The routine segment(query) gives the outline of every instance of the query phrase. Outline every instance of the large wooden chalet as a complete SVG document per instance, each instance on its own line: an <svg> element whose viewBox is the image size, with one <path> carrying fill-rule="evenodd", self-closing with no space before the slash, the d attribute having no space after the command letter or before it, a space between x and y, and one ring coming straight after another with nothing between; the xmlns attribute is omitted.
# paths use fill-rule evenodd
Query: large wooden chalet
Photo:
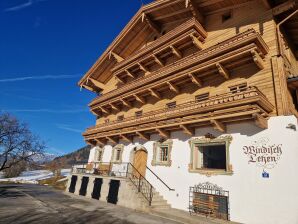
<svg viewBox="0 0 298 224"><path fill-rule="evenodd" d="M133 208L159 210L182 209L194 214L246 223L298 223L297 198L292 192L298 188L298 179L293 175L298 168L298 136L297 132L298 102L298 2L292 0L158 0L142 7L79 82L79 86L97 94L89 105L91 111L96 117L96 124L83 133L85 141L92 146L88 163L74 166L72 177L69 182L69 191L95 198L117 204ZM132 194L133 190L143 196L145 203L139 202Z"/></svg>

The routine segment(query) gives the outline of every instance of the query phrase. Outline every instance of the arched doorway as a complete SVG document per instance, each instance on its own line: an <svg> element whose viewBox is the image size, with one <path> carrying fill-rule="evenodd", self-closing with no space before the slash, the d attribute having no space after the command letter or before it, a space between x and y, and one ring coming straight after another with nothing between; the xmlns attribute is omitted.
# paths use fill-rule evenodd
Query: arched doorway
<svg viewBox="0 0 298 224"><path fill-rule="evenodd" d="M138 172L144 177L145 177L146 172L147 158L147 150L145 148L141 147L135 147L134 152L133 166L139 171L134 173L135 176L139 177L139 176Z"/></svg>

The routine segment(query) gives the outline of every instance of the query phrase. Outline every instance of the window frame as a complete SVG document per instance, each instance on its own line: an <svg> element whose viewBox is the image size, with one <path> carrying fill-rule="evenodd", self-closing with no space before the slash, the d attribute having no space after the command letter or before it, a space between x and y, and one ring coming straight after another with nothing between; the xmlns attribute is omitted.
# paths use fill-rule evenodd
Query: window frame
<svg viewBox="0 0 298 224"><path fill-rule="evenodd" d="M172 162L171 157L173 142L172 140L167 140L163 142L154 142L153 147L153 156L151 164L153 166L171 166ZM167 160L165 161L161 160L161 148L163 147L167 147Z"/></svg>
<svg viewBox="0 0 298 224"><path fill-rule="evenodd" d="M232 136L230 135L224 135L226 136L222 136L215 138L205 138L207 137L195 138L189 140L190 148L190 162L188 167L188 171L192 173L198 173L209 176L214 175L229 175L233 174L232 166L230 163L230 145L232 140ZM196 151L194 150L199 150L198 146L218 145L222 145L220 144L225 144L226 162L226 168L224 169L204 168L205 167L199 168L197 167L199 163L196 163Z"/></svg>
<svg viewBox="0 0 298 224"><path fill-rule="evenodd" d="M171 110L169 109L173 109L177 107L177 102L175 101L171 101L173 102L166 103L166 109Z"/></svg>
<svg viewBox="0 0 298 224"><path fill-rule="evenodd" d="M103 157L104 153L104 148L97 146L95 153L94 163L95 162L102 162ZM101 156L99 160L99 155L101 155Z"/></svg>
<svg viewBox="0 0 298 224"><path fill-rule="evenodd" d="M208 92L200 94L199 94L195 96L195 102L197 103L202 102L209 99L210 97L210 93ZM201 98L201 99L198 98L202 97Z"/></svg>
<svg viewBox="0 0 298 224"><path fill-rule="evenodd" d="M111 163L122 163L122 154L123 156L124 145L122 144L117 144L119 145L115 145L112 150L111 161ZM117 151L120 151L119 155L119 159L116 158L117 155Z"/></svg>

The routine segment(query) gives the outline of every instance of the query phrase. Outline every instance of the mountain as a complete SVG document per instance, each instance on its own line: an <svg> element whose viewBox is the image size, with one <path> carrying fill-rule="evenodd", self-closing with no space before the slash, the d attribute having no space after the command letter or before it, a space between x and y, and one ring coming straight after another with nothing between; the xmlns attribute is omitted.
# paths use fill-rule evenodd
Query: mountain
<svg viewBox="0 0 298 224"><path fill-rule="evenodd" d="M81 148L75 151L65 155L54 158L49 164L59 164L64 168L71 168L72 165L76 163L89 161L88 160L90 149L91 148L88 144L87 146Z"/></svg>

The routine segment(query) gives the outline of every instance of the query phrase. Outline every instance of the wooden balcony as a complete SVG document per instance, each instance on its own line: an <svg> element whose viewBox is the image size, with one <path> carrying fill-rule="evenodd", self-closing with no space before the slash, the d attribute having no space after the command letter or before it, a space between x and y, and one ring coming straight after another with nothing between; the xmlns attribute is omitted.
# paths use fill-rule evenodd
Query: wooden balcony
<svg viewBox="0 0 298 224"><path fill-rule="evenodd" d="M166 61L168 57L175 56L179 61L183 56L182 52L193 45L200 51L203 47L203 42L207 35L207 33L198 21L194 18L190 19L190 20L167 33L151 43L147 46L136 52L128 58L124 59L114 66L115 67L111 70L121 83L126 83L128 79L132 80L136 78L139 74L143 74L147 75L154 71L150 68L154 67L156 71L158 68L166 65L165 61Z"/></svg>
<svg viewBox="0 0 298 224"><path fill-rule="evenodd" d="M248 87L238 92L232 93L231 92L224 94L212 97L206 100L200 101L192 101L178 105L174 108L168 109L162 109L150 112L137 117L134 116L125 118L120 121L114 121L89 128L83 135L86 141L92 144L105 144L109 141L115 144L121 139L128 141L132 141L132 136L138 136L149 141L151 133L156 133L165 138L170 138L170 131L179 130L183 130L186 134L193 135L195 127L206 126L210 125L221 132L225 132L227 123L245 120L254 120L257 126L263 128L267 128L267 117L269 113L273 111L273 106L261 92L255 87Z"/></svg>
<svg viewBox="0 0 298 224"><path fill-rule="evenodd" d="M208 76L212 75L217 76L223 79L223 81L229 79L229 71L235 68L251 62L253 62L261 69L265 68L263 59L269 50L267 46L259 34L255 30L251 29L243 33L237 35L221 43L188 56L174 63L165 66L147 76L142 77L117 89L107 93L94 99L89 105L92 112L99 115L102 113L108 113L112 110L118 110L123 106L130 107L133 101L138 101L145 104L144 96L150 95L160 98L159 89L165 87L179 94L179 81L188 79L200 88L204 85L204 79Z"/></svg>

